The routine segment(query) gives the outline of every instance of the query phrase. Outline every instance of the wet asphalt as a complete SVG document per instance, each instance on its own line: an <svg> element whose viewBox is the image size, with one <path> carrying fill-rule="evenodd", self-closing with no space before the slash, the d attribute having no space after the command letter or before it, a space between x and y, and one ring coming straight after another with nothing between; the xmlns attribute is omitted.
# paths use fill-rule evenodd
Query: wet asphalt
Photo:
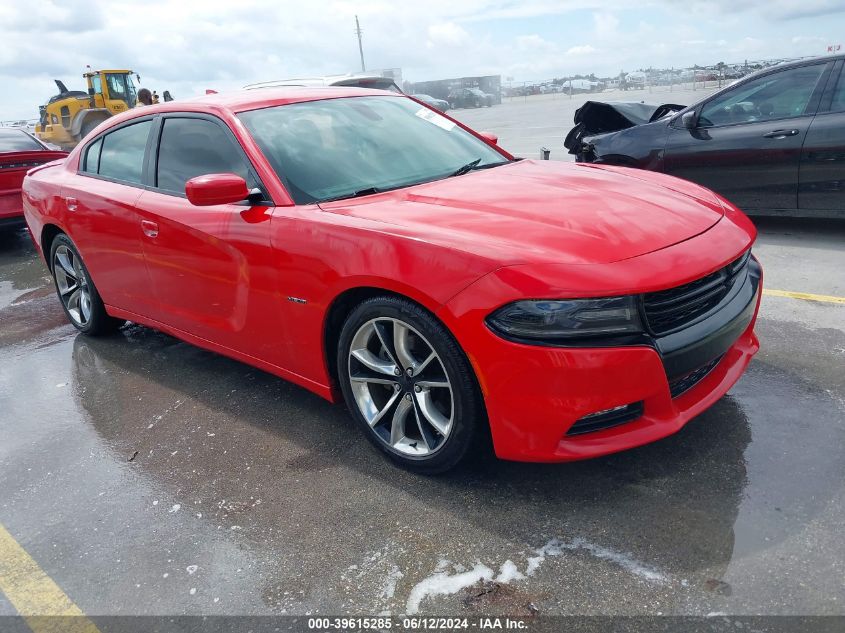
<svg viewBox="0 0 845 633"><path fill-rule="evenodd" d="M453 614L845 614L845 370L845 306L765 296L758 327L762 348L743 378L727 396L673 437L626 453L581 463L538 465L501 462L483 454L453 473L435 478L416 477L389 464L358 434L343 409L263 372L132 324L107 339L81 336L66 322L46 271L24 231L0 233L0 523L86 614L362 614L419 612ZM763 220L756 252L764 264L766 287L845 297L845 224L836 222ZM445 576L465 579L467 587L449 595L433 595ZM0 592L0 616L15 611ZM470 583L472 574L494 579Z"/></svg>

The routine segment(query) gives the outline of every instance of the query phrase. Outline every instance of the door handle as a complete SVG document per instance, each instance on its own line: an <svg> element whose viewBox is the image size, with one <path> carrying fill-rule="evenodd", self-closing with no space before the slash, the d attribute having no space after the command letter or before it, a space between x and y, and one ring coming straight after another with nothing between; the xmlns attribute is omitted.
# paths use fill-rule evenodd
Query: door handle
<svg viewBox="0 0 845 633"><path fill-rule="evenodd" d="M141 220L141 226L143 231L145 235L151 238L157 238L159 228L157 223L147 220Z"/></svg>
<svg viewBox="0 0 845 633"><path fill-rule="evenodd" d="M72 197L66 197L65 200L68 211L75 212L78 207L78 202L76 198Z"/></svg>
<svg viewBox="0 0 845 633"><path fill-rule="evenodd" d="M799 130L795 129L786 130L784 129L778 129L770 132L764 135L765 138L782 139L790 136L794 136L799 134Z"/></svg>

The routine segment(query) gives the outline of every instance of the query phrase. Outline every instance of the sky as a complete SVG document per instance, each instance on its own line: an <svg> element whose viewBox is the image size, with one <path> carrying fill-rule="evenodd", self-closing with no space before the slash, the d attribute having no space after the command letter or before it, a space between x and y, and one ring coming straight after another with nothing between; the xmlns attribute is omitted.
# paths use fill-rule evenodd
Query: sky
<svg viewBox="0 0 845 633"><path fill-rule="evenodd" d="M403 79L414 81L498 73L504 80L529 81L579 74L615 75L649 67L678 67L824 54L829 44L845 44L845 0L419 0L415 1L247 0L1 0L0 13L0 120L37 117L37 107L56 92L53 78L63 79L69 89L85 90L82 74L86 68L129 68L141 75L141 86L183 98L204 93L206 89L229 90L257 81L360 71L360 63L353 16L360 16L367 69L402 67Z"/></svg>

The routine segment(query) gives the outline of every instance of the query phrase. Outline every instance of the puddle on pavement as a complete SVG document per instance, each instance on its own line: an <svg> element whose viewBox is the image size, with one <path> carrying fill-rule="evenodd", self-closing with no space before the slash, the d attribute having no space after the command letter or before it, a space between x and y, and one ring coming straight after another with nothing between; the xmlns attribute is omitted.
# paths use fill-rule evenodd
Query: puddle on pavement
<svg viewBox="0 0 845 633"><path fill-rule="evenodd" d="M676 603L701 592L723 600L737 595L739 564L783 545L825 512L830 501L842 491L842 425L819 423L842 408L833 391L812 380L812 362L793 366L775 354L759 357L731 393L678 434L650 446L596 460L556 465L506 463L482 456L452 474L426 479L398 470L372 450L341 408L265 373L135 325L102 340L78 336L66 322L47 285L26 286L42 274L20 264L0 298L38 287L31 300L1 309L0 364L13 359L14 370L0 375L0 426L9 440L0 450L4 465L21 459L8 505L0 510L25 527L40 505L84 531L97 527L123 536L103 543L96 533L63 536L63 552L83 551L86 565L117 565L92 551L104 547L116 558L126 551L150 558L132 571L110 571L118 586L139 578L149 597L161 600L160 576L198 565L199 571L179 580L178 591L199 587L205 610L296 612L335 605L402 612L414 587L433 573L442 558L467 570L482 562L498 575L508 560L525 576L531 556L551 542L582 543L549 558L529 581L482 579L443 602L468 611L552 603L565 593L579 599L575 573L602 574L608 588L625 588L640 602L668 592ZM661 574L667 581L653 585L633 572L635 568ZM58 499L32 501L32 491L53 489ZM220 586L228 586L229 599L213 602ZM809 341L821 334L802 330L795 335ZM79 481L55 480L57 472ZM23 466L38 462L34 475Z"/></svg>

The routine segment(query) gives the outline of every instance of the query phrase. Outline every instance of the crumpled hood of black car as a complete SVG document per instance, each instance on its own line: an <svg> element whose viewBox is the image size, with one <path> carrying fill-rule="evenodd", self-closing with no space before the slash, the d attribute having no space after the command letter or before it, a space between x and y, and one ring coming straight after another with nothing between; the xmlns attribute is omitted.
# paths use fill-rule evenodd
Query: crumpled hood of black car
<svg viewBox="0 0 845 633"><path fill-rule="evenodd" d="M656 121L668 114L682 110L686 107L678 104L666 104L656 105L639 102L606 102L588 101L576 111L574 117L575 126L571 129L566 138L564 144L571 154L577 154L580 149L582 139L586 136L608 133Z"/></svg>

